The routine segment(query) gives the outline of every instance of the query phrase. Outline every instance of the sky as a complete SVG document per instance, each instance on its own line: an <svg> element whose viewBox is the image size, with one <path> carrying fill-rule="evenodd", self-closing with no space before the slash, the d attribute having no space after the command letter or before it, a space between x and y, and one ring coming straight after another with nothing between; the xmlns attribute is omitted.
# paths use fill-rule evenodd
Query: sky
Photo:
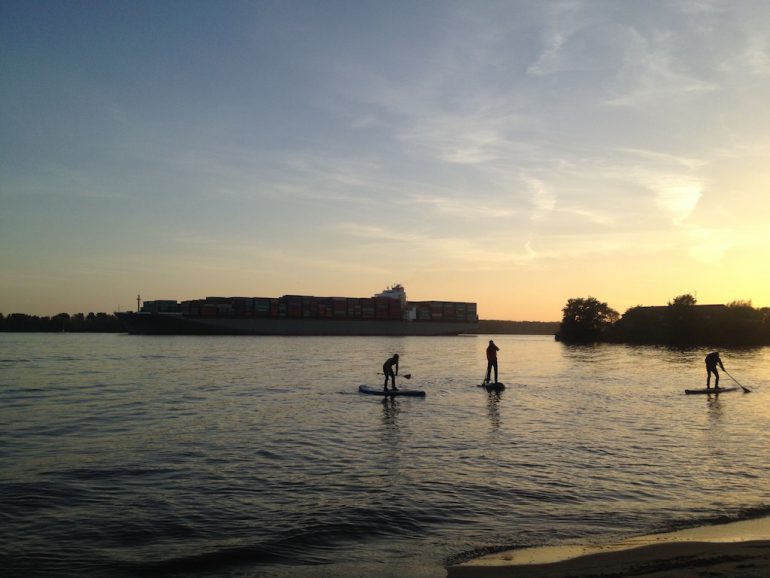
<svg viewBox="0 0 770 578"><path fill-rule="evenodd" d="M621 313L635 305L662 305L688 292L703 304L751 301L754 307L770 307L770 2L745 0L387 1L374 0L160 1L2 0L0 18L0 313L46 314L134 310L137 298L186 300L212 296L277 297L286 294L368 297L397 282L404 285L410 300L476 301L481 319L559 321L568 298L595 297Z"/></svg>

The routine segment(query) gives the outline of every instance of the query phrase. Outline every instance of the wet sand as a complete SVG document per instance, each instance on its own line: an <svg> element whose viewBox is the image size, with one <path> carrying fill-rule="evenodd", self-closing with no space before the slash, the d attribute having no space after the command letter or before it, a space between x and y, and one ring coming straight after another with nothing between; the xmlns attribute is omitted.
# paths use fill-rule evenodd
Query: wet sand
<svg viewBox="0 0 770 578"><path fill-rule="evenodd" d="M720 578L770 578L770 517L727 524L702 527L675 532L637 537L612 543L520 549L492 554L448 569L448 578L572 578L603 577L694 578L699 577Z"/></svg>

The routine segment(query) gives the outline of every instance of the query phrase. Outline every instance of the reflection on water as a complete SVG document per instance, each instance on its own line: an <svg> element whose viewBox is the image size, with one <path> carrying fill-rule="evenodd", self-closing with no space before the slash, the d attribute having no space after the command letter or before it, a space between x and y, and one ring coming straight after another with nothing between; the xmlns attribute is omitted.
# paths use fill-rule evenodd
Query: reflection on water
<svg viewBox="0 0 770 578"><path fill-rule="evenodd" d="M501 397L501 392L491 391L487 395L487 406L488 414L493 430L498 430L500 427L500 408L499 408Z"/></svg>
<svg viewBox="0 0 770 578"><path fill-rule="evenodd" d="M385 426L386 432L396 433L398 429L397 418L400 411L400 402L398 398L394 396L384 396L382 401L383 413L383 422Z"/></svg>
<svg viewBox="0 0 770 578"><path fill-rule="evenodd" d="M711 419L716 422L720 419L722 411L722 405L718 394L713 396L708 394L707 399L708 414Z"/></svg>

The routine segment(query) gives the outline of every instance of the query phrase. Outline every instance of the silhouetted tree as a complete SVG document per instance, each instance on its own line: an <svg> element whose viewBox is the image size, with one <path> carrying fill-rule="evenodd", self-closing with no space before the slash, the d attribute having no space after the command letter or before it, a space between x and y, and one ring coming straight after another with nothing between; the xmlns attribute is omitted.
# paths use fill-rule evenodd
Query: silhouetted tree
<svg viewBox="0 0 770 578"><path fill-rule="evenodd" d="M104 313L89 313L87 317L80 313L71 316L66 313L61 313L51 317L41 317L18 313L14 313L7 316L0 315L0 331L9 332L98 332L124 332L125 330L120 321L115 316Z"/></svg>
<svg viewBox="0 0 770 578"><path fill-rule="evenodd" d="M753 345L765 342L764 317L762 311L753 308L750 301L735 301L728 304L724 310L723 319L719 320L719 326L723 339L732 344L739 345Z"/></svg>
<svg viewBox="0 0 770 578"><path fill-rule="evenodd" d="M556 340L573 343L601 341L607 329L619 319L619 314L605 303L600 302L594 297L569 299L563 310L563 318L556 336Z"/></svg>
<svg viewBox="0 0 770 578"><path fill-rule="evenodd" d="M690 294L684 294L674 298L672 301L668 302L668 306L678 306L683 307L688 306L692 306L696 305L697 301L695 297Z"/></svg>
<svg viewBox="0 0 770 578"><path fill-rule="evenodd" d="M498 320L479 320L479 325L478 330L474 333L483 334L514 334L537 335L554 335L557 331L559 326L558 322L515 321Z"/></svg>
<svg viewBox="0 0 770 578"><path fill-rule="evenodd" d="M66 313L60 313L51 318L52 323L54 331L67 331L68 326L70 321L70 315Z"/></svg>
<svg viewBox="0 0 770 578"><path fill-rule="evenodd" d="M650 307L636 306L627 310L622 316L607 332L607 337L609 341L642 344L665 343L664 307Z"/></svg>
<svg viewBox="0 0 770 578"><path fill-rule="evenodd" d="M701 322L702 317L696 309L696 300L691 294L685 294L676 297L668 303L665 317L666 333L666 341L673 345L688 345L703 342L705 337L703 324Z"/></svg>

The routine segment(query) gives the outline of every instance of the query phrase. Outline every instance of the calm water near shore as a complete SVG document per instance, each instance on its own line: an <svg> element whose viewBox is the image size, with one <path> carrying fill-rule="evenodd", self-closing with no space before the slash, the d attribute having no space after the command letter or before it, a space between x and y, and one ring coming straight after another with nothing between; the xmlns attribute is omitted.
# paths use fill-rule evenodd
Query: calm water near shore
<svg viewBox="0 0 770 578"><path fill-rule="evenodd" d="M493 336L500 349L500 379L509 387L497 396L477 387L484 373L487 336L380 338L268 337L155 337L108 334L0 334L0 566L5 576L445 576L444 565L493 550L627 536L770 514L770 348L721 351L727 370L753 393L730 392L716 397L684 395L683 389L705 386L704 349L686 350L616 345L569 347L543 336ZM380 384L381 363L394 352L401 354L401 372L414 376L398 385L425 389L427 397L384 400L356 393L359 383Z"/></svg>

